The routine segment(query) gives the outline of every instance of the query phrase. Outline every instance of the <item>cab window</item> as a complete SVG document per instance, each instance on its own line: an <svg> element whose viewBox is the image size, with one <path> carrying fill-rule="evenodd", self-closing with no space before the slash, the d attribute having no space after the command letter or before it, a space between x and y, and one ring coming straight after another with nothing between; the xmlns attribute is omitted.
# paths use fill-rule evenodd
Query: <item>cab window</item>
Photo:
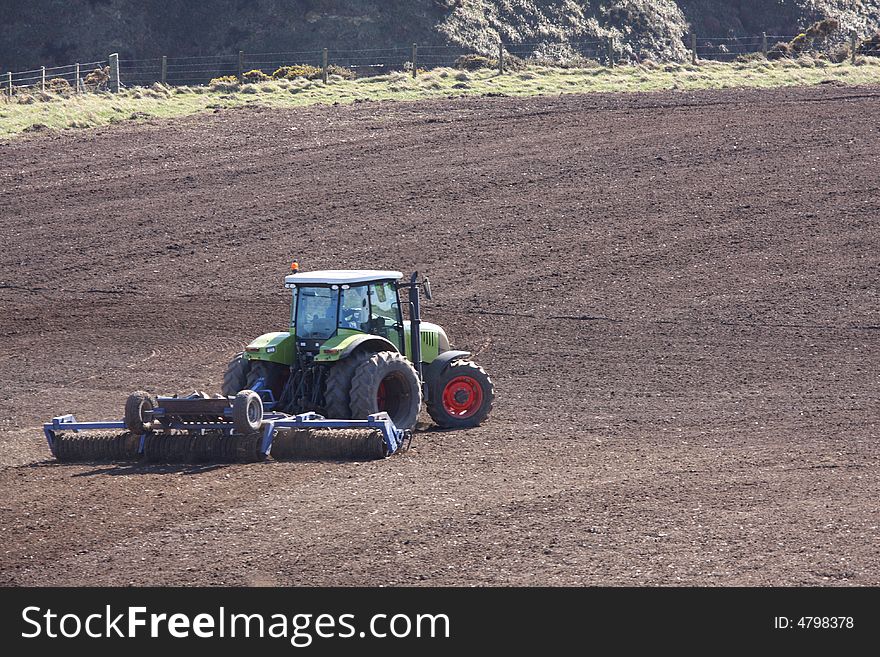
<svg viewBox="0 0 880 657"><path fill-rule="evenodd" d="M359 286L347 287L343 286L341 297L341 304L339 316L339 327L357 330L364 332L369 332L370 315L369 308L368 291L366 286Z"/></svg>
<svg viewBox="0 0 880 657"><path fill-rule="evenodd" d="M397 299L396 289L393 283L389 282L373 283L370 287L371 319L375 332L387 338L390 333L397 331L401 319Z"/></svg>
<svg viewBox="0 0 880 657"><path fill-rule="evenodd" d="M335 334L338 298L338 290L326 287L298 287L297 303L295 304L296 330L297 337L315 339L326 339Z"/></svg>

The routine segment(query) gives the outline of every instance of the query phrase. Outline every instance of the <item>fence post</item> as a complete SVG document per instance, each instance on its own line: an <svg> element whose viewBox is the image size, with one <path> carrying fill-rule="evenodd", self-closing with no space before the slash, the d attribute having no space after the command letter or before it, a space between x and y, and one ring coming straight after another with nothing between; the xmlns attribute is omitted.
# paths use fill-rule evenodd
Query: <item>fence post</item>
<svg viewBox="0 0 880 657"><path fill-rule="evenodd" d="M855 31L852 31L850 35L851 60L851 64L856 64L857 44L857 36Z"/></svg>
<svg viewBox="0 0 880 657"><path fill-rule="evenodd" d="M7 75L8 94L10 99L13 97L13 76L12 72L8 72Z"/></svg>
<svg viewBox="0 0 880 657"><path fill-rule="evenodd" d="M41 91L45 92L46 84L46 68L45 66L41 66Z"/></svg>
<svg viewBox="0 0 880 657"><path fill-rule="evenodd" d="M118 52L109 55L111 89L114 93L118 93L120 89L120 81L119 58Z"/></svg>
<svg viewBox="0 0 880 657"><path fill-rule="evenodd" d="M244 82L243 76L244 74L244 65L245 55L244 51L239 51L238 56L238 79L240 83Z"/></svg>
<svg viewBox="0 0 880 657"><path fill-rule="evenodd" d="M498 60L499 74L504 74L504 49L503 42L499 41L498 48Z"/></svg>
<svg viewBox="0 0 880 657"><path fill-rule="evenodd" d="M168 60L167 56L162 56L161 67L161 81L162 85L167 85L167 61Z"/></svg>
<svg viewBox="0 0 880 657"><path fill-rule="evenodd" d="M324 48L322 52L322 80L325 85L328 81L328 49Z"/></svg>
<svg viewBox="0 0 880 657"><path fill-rule="evenodd" d="M607 49L608 67L613 68L615 64L614 59L614 49L613 36L608 36L606 45Z"/></svg>
<svg viewBox="0 0 880 657"><path fill-rule="evenodd" d="M762 52L764 57L767 58L768 54L768 40L766 32L762 32Z"/></svg>
<svg viewBox="0 0 880 657"><path fill-rule="evenodd" d="M76 62L75 67L75 79L74 83L75 89L75 93L78 94L80 93L80 87L79 83L80 77L80 64Z"/></svg>
<svg viewBox="0 0 880 657"><path fill-rule="evenodd" d="M697 65L697 37L695 32L691 32L691 37L692 64Z"/></svg>
<svg viewBox="0 0 880 657"><path fill-rule="evenodd" d="M414 43L412 46L412 60L411 58L412 66L412 77L415 79L417 76L417 58L418 46Z"/></svg>

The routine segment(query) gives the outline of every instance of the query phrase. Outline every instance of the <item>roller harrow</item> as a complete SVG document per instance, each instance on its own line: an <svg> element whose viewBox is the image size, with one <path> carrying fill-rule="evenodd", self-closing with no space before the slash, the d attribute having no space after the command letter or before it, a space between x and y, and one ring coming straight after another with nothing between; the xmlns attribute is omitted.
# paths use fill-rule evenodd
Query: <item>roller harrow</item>
<svg viewBox="0 0 880 657"><path fill-rule="evenodd" d="M265 410L261 396L252 390L243 390L234 397L211 397L201 392L185 397L153 397L143 392L135 392L127 400L124 420L80 423L73 415L57 416L43 426L50 451L59 462L117 461L122 462L142 461L157 463L252 462L271 457L276 460L366 460L386 458L409 444L412 438L411 431L398 429L385 412L376 413L363 420L343 420L327 419L315 413L305 413L293 416Z"/></svg>

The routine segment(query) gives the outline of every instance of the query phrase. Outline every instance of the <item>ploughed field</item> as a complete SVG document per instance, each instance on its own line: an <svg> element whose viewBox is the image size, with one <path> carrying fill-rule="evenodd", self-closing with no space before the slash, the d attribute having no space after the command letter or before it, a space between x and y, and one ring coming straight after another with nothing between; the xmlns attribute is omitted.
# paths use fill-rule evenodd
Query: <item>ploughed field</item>
<svg viewBox="0 0 880 657"><path fill-rule="evenodd" d="M28 585L226 584L231 585L880 585L880 378L880 88L822 87L800 89L375 103L285 111L252 109L0 143L0 583ZM383 461L151 466L107 463L60 465L51 460L39 423L64 412L86 419L116 419L130 390L218 392L226 360L255 335L287 326L288 296L281 282L293 257L305 268L386 268L429 273L435 297L423 314L447 328L455 347L470 349L495 380L495 412L481 428L461 432L418 431L410 451Z"/></svg>

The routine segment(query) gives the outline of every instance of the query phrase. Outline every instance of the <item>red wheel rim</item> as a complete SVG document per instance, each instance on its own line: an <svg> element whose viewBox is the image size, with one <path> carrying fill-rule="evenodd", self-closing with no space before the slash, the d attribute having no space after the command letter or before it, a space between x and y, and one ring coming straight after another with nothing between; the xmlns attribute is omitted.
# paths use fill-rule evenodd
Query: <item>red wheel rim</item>
<svg viewBox="0 0 880 657"><path fill-rule="evenodd" d="M380 412L386 410L386 393L385 384L384 380L381 381L377 391L377 408Z"/></svg>
<svg viewBox="0 0 880 657"><path fill-rule="evenodd" d="M450 415L459 418L467 418L473 415L481 408L483 401L483 393L482 388L478 381L469 376L458 376L448 382L443 391L443 403L445 411Z"/></svg>

